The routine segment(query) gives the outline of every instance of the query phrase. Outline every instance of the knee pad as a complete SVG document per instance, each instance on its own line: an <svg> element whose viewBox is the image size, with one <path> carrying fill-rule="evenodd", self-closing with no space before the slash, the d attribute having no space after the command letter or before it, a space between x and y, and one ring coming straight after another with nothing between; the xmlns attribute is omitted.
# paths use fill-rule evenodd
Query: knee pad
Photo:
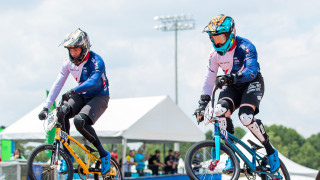
<svg viewBox="0 0 320 180"><path fill-rule="evenodd" d="M225 99L220 99L216 105L214 111L216 116L224 116L225 113L229 110L231 110L232 104L231 106L229 101L228 103L229 100Z"/></svg>
<svg viewBox="0 0 320 180"><path fill-rule="evenodd" d="M225 117L221 117L219 120L219 125L220 129L223 129L232 134L234 134L234 128L231 118Z"/></svg>
<svg viewBox="0 0 320 180"><path fill-rule="evenodd" d="M89 117L84 114L81 113L77 115L74 118L74 123L76 128L88 141L92 143L93 142L97 139L87 130L85 126L90 126L89 122L91 121Z"/></svg>
<svg viewBox="0 0 320 180"><path fill-rule="evenodd" d="M241 122L244 126L248 126L249 125L253 122L254 118L254 111L252 107L248 106L242 106L241 108L240 106L239 113L239 118Z"/></svg>
<svg viewBox="0 0 320 180"><path fill-rule="evenodd" d="M264 127L261 121L262 120L256 119L258 120L254 120L251 124L247 126L252 133L257 137L259 141L263 144L268 141L268 136L265 131Z"/></svg>

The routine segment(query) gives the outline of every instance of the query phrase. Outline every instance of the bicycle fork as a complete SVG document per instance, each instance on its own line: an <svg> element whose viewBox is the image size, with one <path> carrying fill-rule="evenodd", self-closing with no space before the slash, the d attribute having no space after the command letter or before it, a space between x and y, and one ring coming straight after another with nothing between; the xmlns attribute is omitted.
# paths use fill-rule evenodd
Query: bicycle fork
<svg viewBox="0 0 320 180"><path fill-rule="evenodd" d="M220 160L220 139L219 128L219 124L217 120L215 123L215 124L214 141L215 145L211 150L212 160L208 168L211 171L213 171L216 167Z"/></svg>
<svg viewBox="0 0 320 180"><path fill-rule="evenodd" d="M55 150L54 154L53 165L57 166L58 165L59 153L60 145L60 141L58 140L56 140L55 145Z"/></svg>

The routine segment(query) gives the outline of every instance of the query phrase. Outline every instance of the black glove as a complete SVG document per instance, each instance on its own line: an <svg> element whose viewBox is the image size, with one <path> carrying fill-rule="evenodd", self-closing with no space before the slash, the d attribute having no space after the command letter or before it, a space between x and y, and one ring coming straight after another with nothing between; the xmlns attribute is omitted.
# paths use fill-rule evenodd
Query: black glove
<svg viewBox="0 0 320 180"><path fill-rule="evenodd" d="M242 78L242 73L240 72L236 74L229 74L225 75L217 76L216 81L216 83L215 81L217 87L220 88L222 88L222 86L227 85L235 84L237 81L237 77L238 79L241 75Z"/></svg>
<svg viewBox="0 0 320 180"><path fill-rule="evenodd" d="M71 97L71 96L75 94L75 93L74 89L72 89L68 91L62 95L62 100L64 101L68 101Z"/></svg>
<svg viewBox="0 0 320 180"><path fill-rule="evenodd" d="M199 108L196 109L194 113L195 117L196 116L198 124L204 120L204 111L207 105L211 99L212 98L208 95L201 95L199 102Z"/></svg>
<svg viewBox="0 0 320 180"><path fill-rule="evenodd" d="M47 118L48 114L48 109L44 107L42 111L40 112L38 116L40 120L43 120Z"/></svg>

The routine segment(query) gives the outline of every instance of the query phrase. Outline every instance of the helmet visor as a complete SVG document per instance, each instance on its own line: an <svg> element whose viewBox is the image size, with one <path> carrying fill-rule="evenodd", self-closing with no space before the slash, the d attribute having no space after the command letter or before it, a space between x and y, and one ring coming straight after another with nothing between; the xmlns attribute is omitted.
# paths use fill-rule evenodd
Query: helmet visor
<svg viewBox="0 0 320 180"><path fill-rule="evenodd" d="M221 47L225 44L227 40L227 36L226 33L221 33L223 34L214 35L210 35L210 37L212 41L216 47Z"/></svg>

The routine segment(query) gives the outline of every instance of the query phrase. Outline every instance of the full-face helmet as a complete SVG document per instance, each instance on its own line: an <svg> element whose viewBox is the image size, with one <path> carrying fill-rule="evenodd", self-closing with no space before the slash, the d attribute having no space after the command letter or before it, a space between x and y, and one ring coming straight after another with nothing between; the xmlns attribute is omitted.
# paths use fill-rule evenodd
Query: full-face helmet
<svg viewBox="0 0 320 180"><path fill-rule="evenodd" d="M204 28L203 32L207 32L209 36L214 48L217 52L218 54L222 56L226 54L229 51L235 40L236 34L234 20L230 17L223 14L220 14L210 21L208 25Z"/></svg>
<svg viewBox="0 0 320 180"><path fill-rule="evenodd" d="M70 50L69 53L69 57L71 62L78 66L79 65L84 61L86 57L90 50L91 45L87 33L82 30L79 27L77 30L73 32L68 34L65 39L61 44L66 48L69 50L69 48L75 48L80 47L81 49L80 57L79 55L77 58L73 58L70 53Z"/></svg>

